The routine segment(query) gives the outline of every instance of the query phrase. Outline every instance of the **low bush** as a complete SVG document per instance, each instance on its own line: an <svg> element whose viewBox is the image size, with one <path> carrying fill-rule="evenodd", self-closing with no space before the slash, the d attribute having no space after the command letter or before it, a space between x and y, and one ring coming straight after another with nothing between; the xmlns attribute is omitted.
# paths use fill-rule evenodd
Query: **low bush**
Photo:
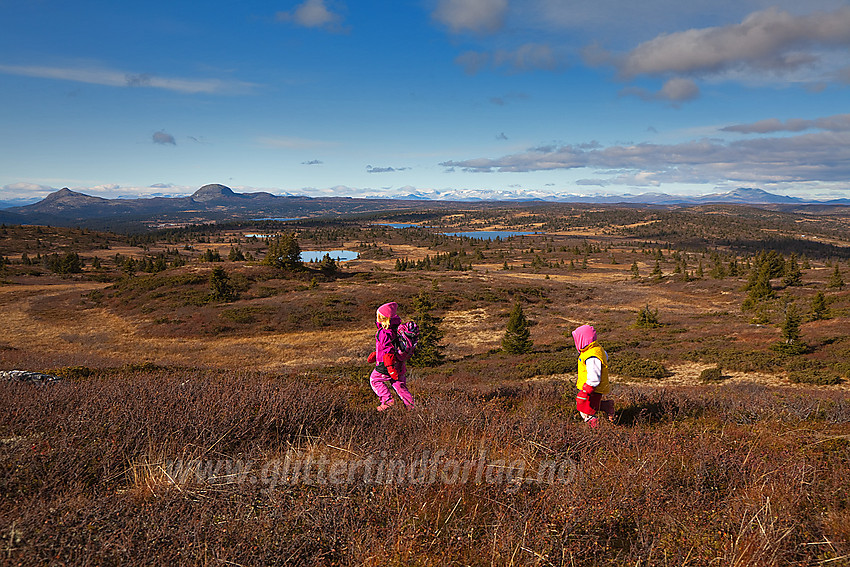
<svg viewBox="0 0 850 567"><path fill-rule="evenodd" d="M708 368L701 371L699 379L704 382L714 382L719 381L723 379L722 369L719 367L712 368Z"/></svg>
<svg viewBox="0 0 850 567"><path fill-rule="evenodd" d="M609 358L609 370L611 373L638 378L648 378L659 379L664 377L667 371L663 365L657 361L641 358L636 354L628 352L623 352Z"/></svg>
<svg viewBox="0 0 850 567"><path fill-rule="evenodd" d="M800 384L821 385L835 385L841 383L842 379L836 374L828 370L823 370L816 369L807 371L791 371L788 376L791 382Z"/></svg>

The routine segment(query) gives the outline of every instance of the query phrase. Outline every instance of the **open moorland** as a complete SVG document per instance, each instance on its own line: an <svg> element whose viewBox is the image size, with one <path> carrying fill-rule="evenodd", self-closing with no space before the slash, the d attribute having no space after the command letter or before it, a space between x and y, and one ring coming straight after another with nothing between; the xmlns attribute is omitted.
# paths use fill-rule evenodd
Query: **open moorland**
<svg viewBox="0 0 850 567"><path fill-rule="evenodd" d="M539 204L470 209L405 211L286 221L241 221L126 234L43 226L0 226L0 370L26 370L63 378L56 382L3 380L0 425L0 532L5 564L433 565L835 565L850 562L850 289L850 215L787 213L737 206L707 206L677 209ZM374 347L374 308L387 301L398 301L403 319L431 317L441 337L435 347L441 356L412 366L409 382L418 407L377 413L366 356ZM569 331L583 323L593 324L610 356L617 421L589 431L574 409L576 354ZM533 349L513 354L501 349L510 313L519 304L528 322ZM351 261L287 262L276 247L282 242L306 251L356 253Z"/></svg>

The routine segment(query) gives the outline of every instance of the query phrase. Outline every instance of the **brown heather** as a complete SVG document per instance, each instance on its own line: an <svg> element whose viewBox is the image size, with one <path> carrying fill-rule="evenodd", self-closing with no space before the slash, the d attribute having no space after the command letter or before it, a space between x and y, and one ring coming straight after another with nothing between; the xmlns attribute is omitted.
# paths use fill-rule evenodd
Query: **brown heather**
<svg viewBox="0 0 850 567"><path fill-rule="evenodd" d="M836 392L744 386L692 387L663 390L635 384L615 388L621 423L590 433L569 408L570 387L557 380L505 388L441 387L425 377L415 386L420 408L377 415L363 368L335 369L331 376L314 373L271 374L154 367L102 371L48 387L13 382L3 383L1 509L6 564L238 564L242 565L317 564L718 565L814 565L850 555L850 483L846 473L850 458L850 402ZM374 458L398 461L443 450L445 457L475 462L485 451L489 462L570 461L576 468L565 482L512 484L501 482L368 483L362 477L339 483L270 485L223 474L179 478L167 463L177 460L207 467L216 462L265 463L294 451L333 459Z"/></svg>
<svg viewBox="0 0 850 567"><path fill-rule="evenodd" d="M850 563L850 290L827 287L836 266L847 280L850 219L842 211L821 216L733 207L664 210L558 205L520 205L486 210L409 212L373 217L194 227L129 236L49 227L0 227L0 370L22 369L58 374L65 379L52 385L0 381L0 565L308 565L830 566ZM375 305L397 300L405 317L422 291L428 293L444 332L444 364L412 370L410 386L419 406L409 413L399 404L383 415L367 382ZM618 421L590 432L574 410L575 353L568 330L588 321L595 326L610 357ZM357 249L362 258L344 264L340 273L277 270L260 264L268 244L245 234L296 231L302 249ZM774 296L748 300L746 284L768 249L776 262L796 253L803 271L795 286L773 277ZM452 229L544 230L547 234L488 242L369 225L374 221L422 223ZM532 354L511 355L498 351L511 309L518 301L531 324ZM784 310L792 303L803 315L800 344L779 347ZM210 273L221 265L236 296L231 302L210 295ZM810 318L810 304L821 293L826 311ZM658 320L646 329L636 324L644 308Z"/></svg>

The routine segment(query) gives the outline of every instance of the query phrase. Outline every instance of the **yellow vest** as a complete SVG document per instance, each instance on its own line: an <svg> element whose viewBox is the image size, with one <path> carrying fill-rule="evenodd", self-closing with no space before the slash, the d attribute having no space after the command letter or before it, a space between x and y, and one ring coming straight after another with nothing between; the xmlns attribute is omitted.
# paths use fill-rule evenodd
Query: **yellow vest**
<svg viewBox="0 0 850 567"><path fill-rule="evenodd" d="M593 357L598 358L601 362L601 376L600 383L593 391L602 394L606 394L610 392L610 387L608 379L608 360L607 353L597 342L593 342L580 352L578 363L578 377L576 387L580 390L584 385L587 379L587 374L586 359Z"/></svg>

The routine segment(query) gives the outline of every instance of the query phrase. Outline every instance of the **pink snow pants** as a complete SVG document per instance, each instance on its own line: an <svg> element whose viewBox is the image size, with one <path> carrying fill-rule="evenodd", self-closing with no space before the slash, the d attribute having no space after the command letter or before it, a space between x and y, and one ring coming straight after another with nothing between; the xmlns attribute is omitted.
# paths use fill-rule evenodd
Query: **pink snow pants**
<svg viewBox="0 0 850 567"><path fill-rule="evenodd" d="M392 394L387 384L391 382L393 388L406 406L411 409L414 405L414 398L407 388L405 375L400 375L400 380L393 382L388 376L381 373L374 369L370 376L370 384L373 390L379 398L382 404L392 399Z"/></svg>

